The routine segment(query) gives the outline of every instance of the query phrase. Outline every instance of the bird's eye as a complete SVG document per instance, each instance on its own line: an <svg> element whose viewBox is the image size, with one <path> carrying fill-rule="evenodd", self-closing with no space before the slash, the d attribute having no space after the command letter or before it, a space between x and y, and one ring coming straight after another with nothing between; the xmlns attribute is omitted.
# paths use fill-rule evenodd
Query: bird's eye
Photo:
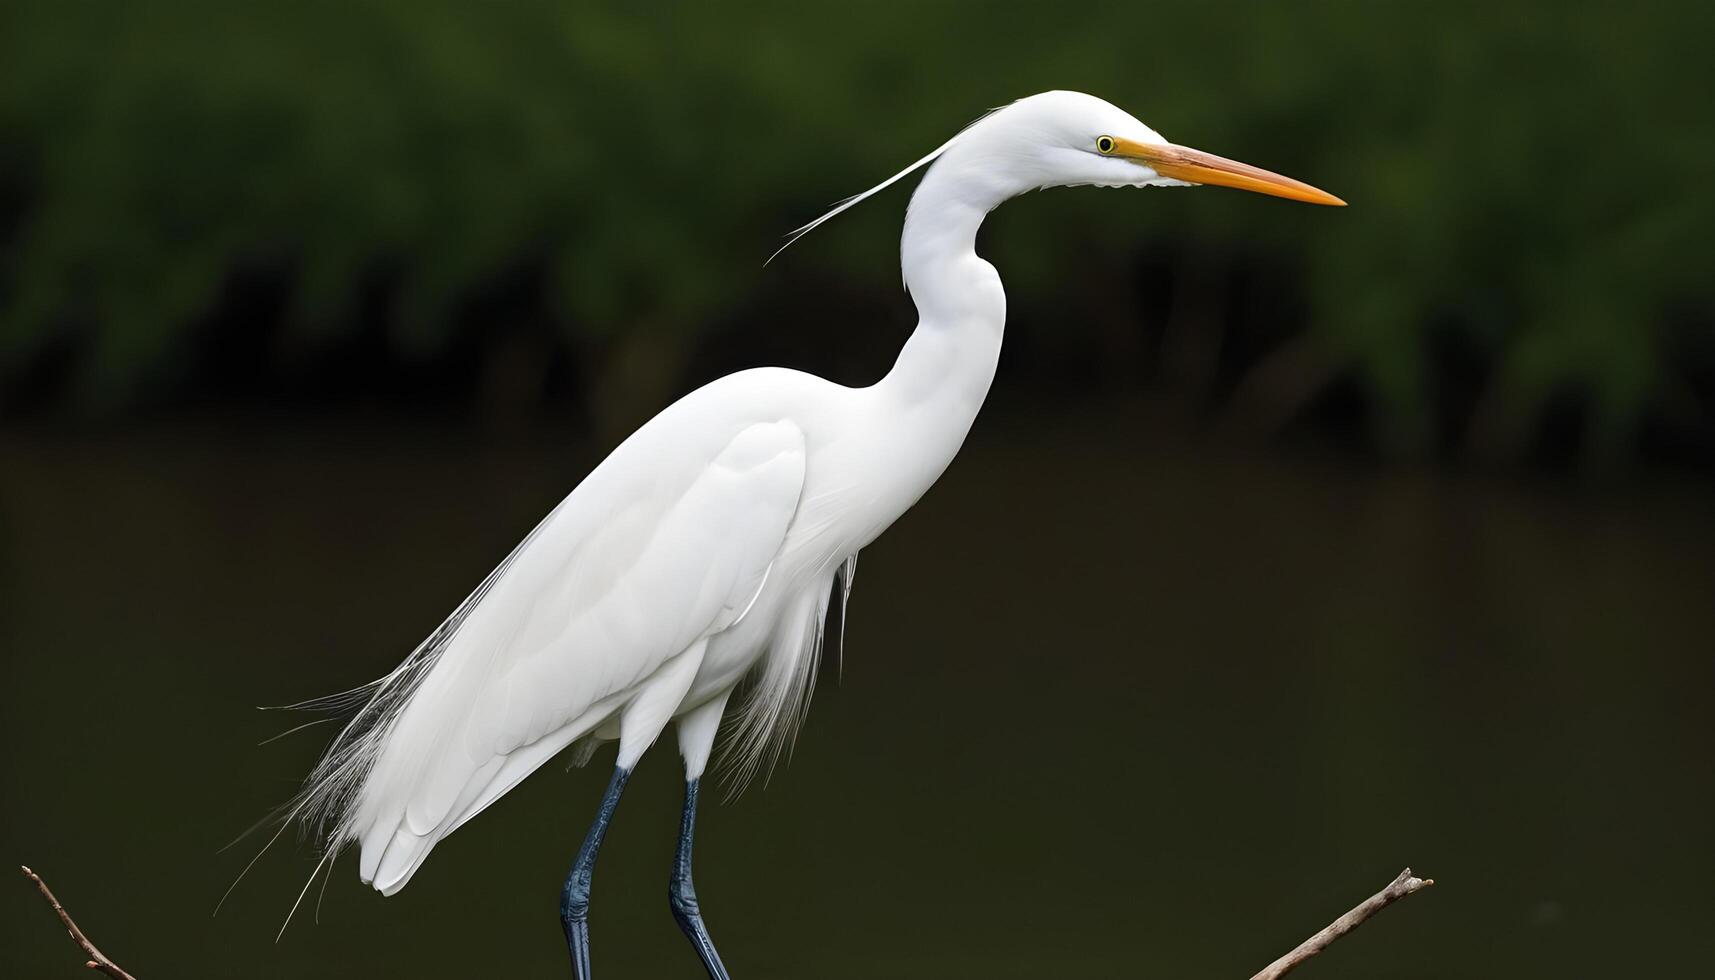
<svg viewBox="0 0 1715 980"><path fill-rule="evenodd" d="M1099 137L1096 142L1096 146L1099 153L1106 155L1113 153L1115 149L1116 145L1115 141L1113 137L1104 135Z"/></svg>

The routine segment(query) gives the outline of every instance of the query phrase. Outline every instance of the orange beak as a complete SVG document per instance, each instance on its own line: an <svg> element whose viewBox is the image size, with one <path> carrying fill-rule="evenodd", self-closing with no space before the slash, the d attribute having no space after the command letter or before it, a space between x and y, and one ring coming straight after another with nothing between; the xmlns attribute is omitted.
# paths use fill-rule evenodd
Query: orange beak
<svg viewBox="0 0 1715 980"><path fill-rule="evenodd" d="M1343 200L1308 184L1265 170L1198 150L1172 144L1147 144L1116 138L1111 155L1141 162L1163 176L1196 184L1235 188L1307 203L1332 206L1346 206Z"/></svg>

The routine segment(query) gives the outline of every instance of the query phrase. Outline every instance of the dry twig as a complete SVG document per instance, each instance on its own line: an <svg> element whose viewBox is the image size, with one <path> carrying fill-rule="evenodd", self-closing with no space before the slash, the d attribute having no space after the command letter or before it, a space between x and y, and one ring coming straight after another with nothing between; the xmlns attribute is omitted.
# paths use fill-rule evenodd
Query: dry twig
<svg viewBox="0 0 1715 980"><path fill-rule="evenodd" d="M42 878L25 865L21 871L35 886L57 915L72 939L82 950L87 957L86 967L102 972L114 980L137 980L133 976L120 967L105 955L89 940L56 897Z"/></svg>
<svg viewBox="0 0 1715 980"><path fill-rule="evenodd" d="M1398 900L1434 884L1433 879L1416 878L1408 866L1389 885L1351 910L1252 977L1251 980L1277 980L1361 924L1377 912Z"/></svg>
<svg viewBox="0 0 1715 980"><path fill-rule="evenodd" d="M1435 883L1431 880L1415 877L1410 868L1406 868L1385 888L1345 914L1255 975L1250 980L1277 980L1389 905ZM98 970L114 980L137 980L105 955L85 935L39 875L26 866L22 868L23 874L32 881L59 918L71 937L88 957L87 968Z"/></svg>

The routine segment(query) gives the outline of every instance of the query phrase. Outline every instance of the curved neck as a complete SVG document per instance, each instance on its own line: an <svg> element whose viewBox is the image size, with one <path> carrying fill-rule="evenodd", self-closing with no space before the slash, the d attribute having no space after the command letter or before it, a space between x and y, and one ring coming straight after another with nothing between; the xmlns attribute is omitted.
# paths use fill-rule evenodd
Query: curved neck
<svg viewBox="0 0 1715 980"><path fill-rule="evenodd" d="M975 237L986 214L1014 192L959 164L961 155L954 149L931 167L910 200L901 241L901 263L906 287L919 311L919 324L882 384L913 402L951 396L969 414L962 421L966 428L989 390L997 364L1005 320L1005 299L998 273L975 252Z"/></svg>

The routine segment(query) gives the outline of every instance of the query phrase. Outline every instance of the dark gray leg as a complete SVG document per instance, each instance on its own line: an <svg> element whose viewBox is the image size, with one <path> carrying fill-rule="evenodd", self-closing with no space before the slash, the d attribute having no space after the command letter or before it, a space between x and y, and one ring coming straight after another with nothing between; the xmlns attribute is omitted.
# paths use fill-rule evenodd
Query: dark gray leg
<svg viewBox="0 0 1715 980"><path fill-rule="evenodd" d="M577 980L591 980L589 945L588 916L594 865L608 825L631 773L623 767L616 767L602 800L596 819L590 828L564 885L560 906L560 914Z"/></svg>
<svg viewBox="0 0 1715 980"><path fill-rule="evenodd" d="M701 916L692 880L692 846L698 797L699 780L693 779L687 782L680 837L669 889L669 898L674 916L684 933L691 941L711 980L730 980Z"/></svg>

